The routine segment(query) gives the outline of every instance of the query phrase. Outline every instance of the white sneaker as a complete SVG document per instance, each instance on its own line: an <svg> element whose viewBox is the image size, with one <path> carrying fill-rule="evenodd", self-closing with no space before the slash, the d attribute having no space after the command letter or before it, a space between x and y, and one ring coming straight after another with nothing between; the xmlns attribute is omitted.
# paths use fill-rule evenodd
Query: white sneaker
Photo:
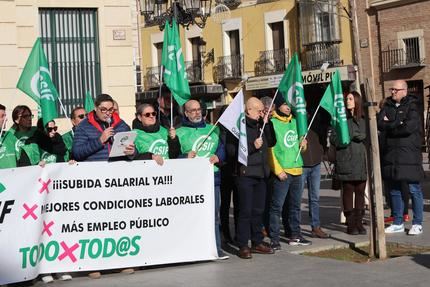
<svg viewBox="0 0 430 287"><path fill-rule="evenodd" d="M389 226L390 227L385 228L385 233L388 234L395 233L399 233L404 232L404 224L397 225L393 224Z"/></svg>
<svg viewBox="0 0 430 287"><path fill-rule="evenodd" d="M63 281L68 281L72 280L72 276L69 274L64 274L60 276L60 280Z"/></svg>
<svg viewBox="0 0 430 287"><path fill-rule="evenodd" d="M415 225L412 225L411 229L409 230L408 235L419 235L423 233L423 230L422 225L417 224L413 224Z"/></svg>
<svg viewBox="0 0 430 287"><path fill-rule="evenodd" d="M41 278L44 283L50 283L54 281L53 277L50 275L46 275Z"/></svg>

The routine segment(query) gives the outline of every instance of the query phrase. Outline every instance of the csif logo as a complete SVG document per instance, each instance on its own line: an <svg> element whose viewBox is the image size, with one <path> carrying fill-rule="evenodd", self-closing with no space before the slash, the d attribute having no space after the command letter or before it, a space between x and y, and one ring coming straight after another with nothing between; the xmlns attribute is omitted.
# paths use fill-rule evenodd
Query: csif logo
<svg viewBox="0 0 430 287"><path fill-rule="evenodd" d="M194 151L197 151L198 156L206 158L207 156L208 158L211 153L211 151L215 144L213 141L213 140L212 136L209 136L205 141L206 135L202 135L195 141L192 147L193 152ZM196 149L199 147L200 147L198 150ZM200 143L204 142L203 143L203 144Z"/></svg>
<svg viewBox="0 0 430 287"><path fill-rule="evenodd" d="M291 148L297 143L298 137L297 133L293 130L289 130L285 135L284 138L284 143L286 147Z"/></svg>
<svg viewBox="0 0 430 287"><path fill-rule="evenodd" d="M47 81L47 79L51 79L51 75L49 69L45 67L40 67L40 68L33 76L31 80L31 88L32 92L42 100L42 99L50 101L55 101L53 94L49 86L50 86ZM40 88L40 92L39 94L39 90Z"/></svg>
<svg viewBox="0 0 430 287"><path fill-rule="evenodd" d="M168 148L167 143L164 139L158 139L154 141L149 148L149 152L153 153L154 154L165 156L168 152Z"/></svg>
<svg viewBox="0 0 430 287"><path fill-rule="evenodd" d="M14 205L15 200L8 200L4 201L0 201L0 224L2 224L6 215L11 213L12 209L11 207ZM6 191L6 186L0 182L0 194L1 194Z"/></svg>

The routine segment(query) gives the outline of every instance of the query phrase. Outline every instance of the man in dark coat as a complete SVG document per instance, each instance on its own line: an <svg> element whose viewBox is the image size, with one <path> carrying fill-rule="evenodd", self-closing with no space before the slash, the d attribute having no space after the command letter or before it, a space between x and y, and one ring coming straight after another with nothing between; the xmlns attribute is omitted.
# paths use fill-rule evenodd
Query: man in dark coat
<svg viewBox="0 0 430 287"><path fill-rule="evenodd" d="M394 217L394 223L385 229L385 233L391 233L404 232L403 215L403 201L401 195L401 181L406 181L409 186L409 190L412 200L413 217L412 226L408 233L410 235L418 235L422 233L423 208L423 196L420 181L424 178L424 173L422 165L421 140L422 131L420 125L420 117L416 101L413 97L407 95L407 83L402 80L396 80L391 89L392 97L388 98L382 109L378 115L378 129L384 133L385 137L384 148L382 158L382 176L388 182L392 201L392 209Z"/></svg>
<svg viewBox="0 0 430 287"><path fill-rule="evenodd" d="M230 134L227 139L227 155L231 160L235 162L234 171L236 178L236 184L238 192L238 208L239 210L237 224L237 241L240 249L238 256L243 259L248 259L252 258L251 253L270 254L274 253L273 249L263 244L262 221L262 215L264 210L266 191L266 180L270 173L270 168L268 162L268 149L276 144L276 138L274 134L273 125L263 113L264 107L262 103L259 99L252 97L246 102L246 128L248 147L248 151L247 166L240 164L237 160L239 144L237 139ZM263 126L264 121L267 121L264 130L260 138L261 129ZM248 242L251 238L252 244L252 249L249 248Z"/></svg>

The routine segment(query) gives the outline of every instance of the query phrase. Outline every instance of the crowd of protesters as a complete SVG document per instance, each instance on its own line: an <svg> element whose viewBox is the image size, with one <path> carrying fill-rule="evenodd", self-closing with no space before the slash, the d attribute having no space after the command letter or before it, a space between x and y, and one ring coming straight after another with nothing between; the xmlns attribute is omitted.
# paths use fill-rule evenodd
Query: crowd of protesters
<svg viewBox="0 0 430 287"><path fill-rule="evenodd" d="M132 126L137 135L135 142L126 146L123 157L109 158L109 152L115 132L130 131L129 126L120 118L118 107L110 95L102 94L96 97L94 110L87 113L83 107L77 107L72 110L70 117L73 127L71 131L60 137L55 121L44 124L39 118L36 128L32 126L33 115L28 106L20 105L14 108L12 114L13 126L5 132L6 108L0 104L0 125L2 129L0 136L0 168L7 168L65 162L125 160L153 160L161 166L166 159L205 157L214 165L215 203L215 231L218 259L228 259L222 248L222 242L234 244L239 248L238 256L243 259L252 258L252 253L271 254L281 249L281 223L288 245L310 245L311 241L303 236L301 230L301 203L305 185L308 189L311 236L324 239L330 237L321 227L319 212L320 174L323 155L331 144L335 149L335 178L341 181L343 210L346 220L346 232L352 235L367 234L362 220L365 213L365 191L367 179L367 164L366 147L367 135L360 94L356 92L345 93L344 99L351 142L346 145L340 144L334 129L328 134L329 126L320 121L310 127L306 138L298 137L296 120L291 107L282 97L260 99L252 97L246 101L245 110L246 131L248 147L247 166L238 161L239 142L226 128L211 125L206 120L206 111L198 100L190 100L184 105L182 114L174 107L170 116L170 97L163 96L155 104L139 104ZM423 197L420 182L424 174L422 169L420 116L414 98L408 95L406 81L395 81L392 90L392 96L385 101L378 116L378 123L381 151L381 168L392 212L393 224L386 228L386 233L404 232L404 205L401 191L406 189L412 198L413 220L409 235L422 234ZM234 227L230 226L230 209L232 198L234 209ZM206 135L207 145L195 147L198 139ZM150 149L154 140L161 143L156 150ZM91 272L90 278L100 278L100 272ZM60 274L62 280L71 280L70 274ZM133 269L129 268L121 271L131 273ZM266 236L270 237L270 242L263 241Z"/></svg>

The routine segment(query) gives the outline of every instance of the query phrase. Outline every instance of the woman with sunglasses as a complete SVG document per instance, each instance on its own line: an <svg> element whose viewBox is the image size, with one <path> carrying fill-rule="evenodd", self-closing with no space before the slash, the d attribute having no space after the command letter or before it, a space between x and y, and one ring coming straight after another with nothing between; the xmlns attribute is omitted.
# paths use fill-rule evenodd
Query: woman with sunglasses
<svg viewBox="0 0 430 287"><path fill-rule="evenodd" d="M13 125L7 133L9 139L9 143L13 143L15 147L16 158L16 162L11 164L15 166L8 166L11 167L31 165L35 165L39 163L39 151L25 141L32 137L36 131L36 127L33 127L32 124L33 115L29 107L24 105L18 105L13 109L12 115Z"/></svg>
<svg viewBox="0 0 430 287"><path fill-rule="evenodd" d="M177 137L171 138L167 129L161 126L157 119L157 113L156 113L153 105L149 104L141 104L137 109L137 119L140 121L141 125L140 129L136 129L137 135L135 142L136 148L139 154L138 159L150 159L155 160L157 164L162 165L165 159L171 158L173 154L179 153L179 142Z"/></svg>

